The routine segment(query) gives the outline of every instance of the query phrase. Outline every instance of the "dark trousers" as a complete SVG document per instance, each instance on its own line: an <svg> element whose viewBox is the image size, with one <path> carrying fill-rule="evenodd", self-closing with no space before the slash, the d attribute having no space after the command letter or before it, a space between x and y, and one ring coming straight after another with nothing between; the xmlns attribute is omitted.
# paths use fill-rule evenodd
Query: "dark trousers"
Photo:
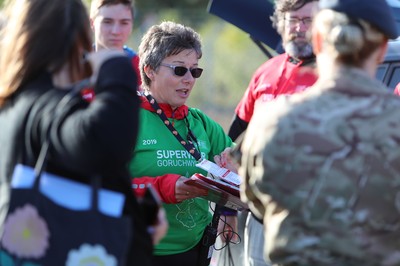
<svg viewBox="0 0 400 266"><path fill-rule="evenodd" d="M158 256L154 256L153 262L153 266L196 266L198 262L199 257L199 253L200 243L196 245L196 246L189 250L185 252L177 254L171 255Z"/></svg>

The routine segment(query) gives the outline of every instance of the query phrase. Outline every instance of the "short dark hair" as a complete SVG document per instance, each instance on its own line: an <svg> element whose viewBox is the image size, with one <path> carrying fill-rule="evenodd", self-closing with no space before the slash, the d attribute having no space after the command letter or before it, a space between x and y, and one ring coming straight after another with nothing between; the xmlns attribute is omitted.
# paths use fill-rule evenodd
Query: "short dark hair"
<svg viewBox="0 0 400 266"><path fill-rule="evenodd" d="M164 59L169 56L178 54L182 51L187 49L194 50L199 60L202 56L202 48L200 35L191 28L182 24L171 21L165 21L157 25L153 25L144 35L139 46L139 55L140 61L139 66L141 74L142 86L145 89L149 89L151 82L150 78L146 74L144 70L145 66L150 66L151 69L156 70Z"/></svg>
<svg viewBox="0 0 400 266"><path fill-rule="evenodd" d="M283 34L284 24L284 17L286 12L295 11L301 8L305 5L311 2L316 2L320 0L276 0L275 3L275 9L274 14L270 17L271 21L272 19L273 25L277 30L279 34Z"/></svg>
<svg viewBox="0 0 400 266"><path fill-rule="evenodd" d="M99 9L104 6L122 4L130 7L132 16L132 20L134 17L134 11L135 13L134 5L134 1L132 0L92 0L91 3L90 14L90 18L93 19L96 17Z"/></svg>

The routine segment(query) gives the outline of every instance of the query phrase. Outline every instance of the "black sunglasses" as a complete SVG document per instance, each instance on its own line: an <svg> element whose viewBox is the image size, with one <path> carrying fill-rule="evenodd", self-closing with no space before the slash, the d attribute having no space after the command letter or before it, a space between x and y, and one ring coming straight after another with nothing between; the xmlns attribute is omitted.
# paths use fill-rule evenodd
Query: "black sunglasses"
<svg viewBox="0 0 400 266"><path fill-rule="evenodd" d="M174 74L181 77L185 75L187 72L189 70L193 78L199 78L201 75L203 71L203 69L201 68L195 68L189 69L185 67L181 66L178 66L161 63L160 65L163 66L168 67L174 70Z"/></svg>

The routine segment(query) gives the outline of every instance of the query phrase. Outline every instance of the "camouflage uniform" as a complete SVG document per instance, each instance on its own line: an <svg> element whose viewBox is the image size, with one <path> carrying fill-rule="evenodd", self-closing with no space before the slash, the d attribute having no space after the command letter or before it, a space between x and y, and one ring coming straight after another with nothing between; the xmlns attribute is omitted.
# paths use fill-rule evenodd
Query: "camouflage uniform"
<svg viewBox="0 0 400 266"><path fill-rule="evenodd" d="M266 249L265 256L270 258L275 265L340 266L377 266L400 265L400 98L394 95L378 81L373 80L359 70L346 68L333 75L328 79L320 80L309 90L303 93L289 98L283 97L258 109L250 124L241 148L242 153L240 173L245 179L242 189L242 197L249 202L252 211L264 220Z"/></svg>

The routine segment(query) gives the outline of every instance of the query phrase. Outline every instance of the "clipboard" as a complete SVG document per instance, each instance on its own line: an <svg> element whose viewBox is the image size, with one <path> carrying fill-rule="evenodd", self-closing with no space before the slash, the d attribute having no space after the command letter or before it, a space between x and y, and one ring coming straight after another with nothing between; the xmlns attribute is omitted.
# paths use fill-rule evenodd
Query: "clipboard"
<svg viewBox="0 0 400 266"><path fill-rule="evenodd" d="M231 185L223 181L217 179L213 179L197 173L192 175L189 179L185 180L185 184L193 185L208 190L208 196L201 197L208 200L216 203L216 204L224 206L228 208L240 211L248 209L248 205L240 200L240 191L239 187Z"/></svg>

